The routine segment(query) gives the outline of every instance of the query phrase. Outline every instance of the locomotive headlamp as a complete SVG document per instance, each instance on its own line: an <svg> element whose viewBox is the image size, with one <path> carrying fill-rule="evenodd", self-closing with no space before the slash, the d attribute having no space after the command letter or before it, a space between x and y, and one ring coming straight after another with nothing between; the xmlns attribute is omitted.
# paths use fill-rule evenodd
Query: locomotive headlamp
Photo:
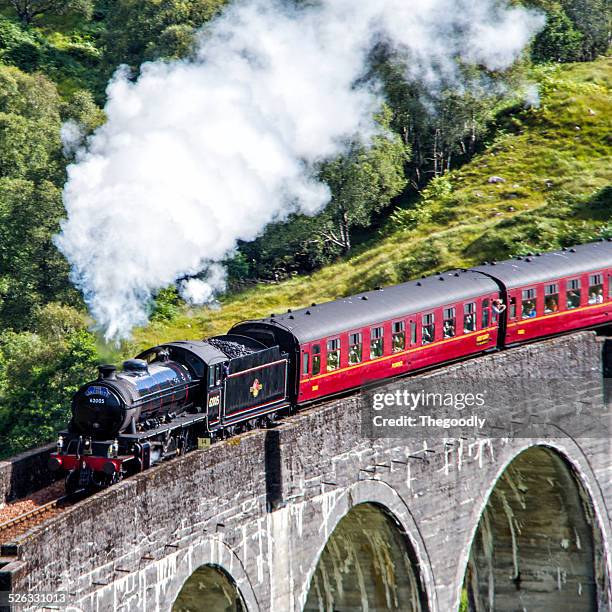
<svg viewBox="0 0 612 612"><path fill-rule="evenodd" d="M56 445L57 453L61 453L63 449L64 441L63 436L61 435L59 435Z"/></svg>
<svg viewBox="0 0 612 612"><path fill-rule="evenodd" d="M110 446L110 453L112 457L117 457L119 448L118 441L116 438Z"/></svg>

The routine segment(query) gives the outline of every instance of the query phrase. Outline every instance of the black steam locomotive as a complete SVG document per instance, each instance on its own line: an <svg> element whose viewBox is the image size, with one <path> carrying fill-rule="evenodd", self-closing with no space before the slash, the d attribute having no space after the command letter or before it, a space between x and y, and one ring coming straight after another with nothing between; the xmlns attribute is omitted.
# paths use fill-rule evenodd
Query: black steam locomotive
<svg viewBox="0 0 612 612"><path fill-rule="evenodd" d="M119 373L114 366L99 366L99 379L83 385L72 399L72 417L68 429L59 435L56 452L50 455L50 469L66 471L66 492L110 486L128 475L141 471L161 461L184 453L197 447L200 441L234 433L237 425L248 428L261 426L290 407L286 398L288 358L277 346L268 347L250 336L224 335L201 341L174 342L153 348L124 363Z"/></svg>

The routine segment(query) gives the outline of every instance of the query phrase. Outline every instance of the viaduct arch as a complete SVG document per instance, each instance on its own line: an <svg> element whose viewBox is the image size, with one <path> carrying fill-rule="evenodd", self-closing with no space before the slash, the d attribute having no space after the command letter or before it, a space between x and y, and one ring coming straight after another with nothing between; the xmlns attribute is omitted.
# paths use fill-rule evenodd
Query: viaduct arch
<svg viewBox="0 0 612 612"><path fill-rule="evenodd" d="M610 604L609 570L606 566L607 553L604 549L606 522L601 498L595 500L588 490L588 484L596 481L592 472L587 479L580 474L581 468L574 455L581 455L580 448L562 449L551 444L534 444L518 450L509 462L501 466L499 475L492 483L469 547L469 557L464 567L463 600L471 610L502 611L520 608L565 611L606 609Z"/></svg>

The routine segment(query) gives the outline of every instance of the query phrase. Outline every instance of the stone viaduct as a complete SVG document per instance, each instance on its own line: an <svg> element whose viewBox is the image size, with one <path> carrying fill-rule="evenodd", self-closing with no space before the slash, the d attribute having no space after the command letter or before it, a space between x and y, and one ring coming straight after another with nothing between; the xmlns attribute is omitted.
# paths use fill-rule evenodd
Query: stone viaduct
<svg viewBox="0 0 612 612"><path fill-rule="evenodd" d="M253 431L167 463L84 500L1 548L0 590L67 592L74 610L93 611L246 610L253 612L384 610L447 612L461 609L478 611L547 611L610 610L612 471L611 436L605 425L573 429L563 423L578 401L588 411L605 409L607 401L602 378L609 343L589 331L484 356L432 372L386 384L382 391L455 377L479 383L488 378L502 393L500 402L488 409L512 424L533 423L528 437L368 438L361 431L365 392L316 406L287 419L274 429ZM523 382L537 372L537 384Z"/></svg>

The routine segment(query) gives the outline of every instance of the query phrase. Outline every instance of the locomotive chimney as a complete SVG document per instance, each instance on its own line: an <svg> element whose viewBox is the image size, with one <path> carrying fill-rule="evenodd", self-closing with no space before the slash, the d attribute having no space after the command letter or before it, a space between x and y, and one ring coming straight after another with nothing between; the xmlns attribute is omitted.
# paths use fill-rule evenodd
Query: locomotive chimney
<svg viewBox="0 0 612 612"><path fill-rule="evenodd" d="M101 365L98 367L99 373L99 380L116 380L116 368L114 365L110 365Z"/></svg>

